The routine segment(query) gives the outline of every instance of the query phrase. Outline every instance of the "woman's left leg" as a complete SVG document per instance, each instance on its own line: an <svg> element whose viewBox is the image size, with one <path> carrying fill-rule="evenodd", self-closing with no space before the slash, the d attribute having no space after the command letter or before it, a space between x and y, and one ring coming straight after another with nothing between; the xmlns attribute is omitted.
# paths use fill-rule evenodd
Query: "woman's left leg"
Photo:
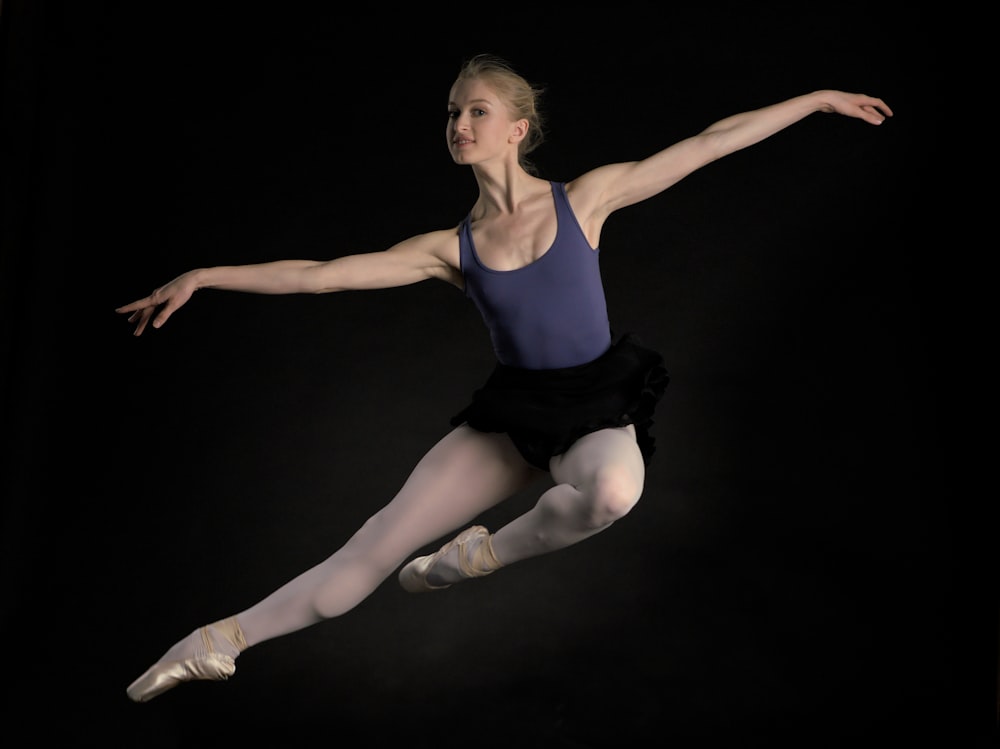
<svg viewBox="0 0 1000 749"><path fill-rule="evenodd" d="M565 453L552 459L549 470L556 484L542 494L533 508L499 529L489 538L492 554L499 563L506 565L570 546L602 531L627 514L639 499L644 486L645 464L636 440L634 426L604 429L583 436ZM434 586L456 583L469 577L460 571L457 549L437 559L426 579Z"/></svg>

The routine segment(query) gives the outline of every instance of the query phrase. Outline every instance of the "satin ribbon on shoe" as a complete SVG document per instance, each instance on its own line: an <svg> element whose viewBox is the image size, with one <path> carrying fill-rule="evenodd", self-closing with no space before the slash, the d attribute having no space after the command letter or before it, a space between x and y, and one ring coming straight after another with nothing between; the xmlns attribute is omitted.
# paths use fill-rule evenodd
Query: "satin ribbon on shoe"
<svg viewBox="0 0 1000 749"><path fill-rule="evenodd" d="M488 530L482 526L472 526L461 533L434 553L414 559L401 569L398 578L401 585L406 591L413 593L426 592L448 588L451 584L436 586L432 585L426 580L433 565L454 547L458 546L458 561L460 574L466 578L483 577L504 566L496 557L492 547L491 536ZM481 542L470 555L468 549L469 542L482 537Z"/></svg>

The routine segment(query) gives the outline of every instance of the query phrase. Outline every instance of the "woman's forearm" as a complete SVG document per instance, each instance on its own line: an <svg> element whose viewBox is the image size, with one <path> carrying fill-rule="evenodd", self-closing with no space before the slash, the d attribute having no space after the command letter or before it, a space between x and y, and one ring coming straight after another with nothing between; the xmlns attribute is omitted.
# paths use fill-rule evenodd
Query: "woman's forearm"
<svg viewBox="0 0 1000 749"><path fill-rule="evenodd" d="M808 93L754 110L744 112L727 117L714 123L704 130L702 135L712 136L719 156L729 154L757 143L814 113L821 111L831 111L831 107L824 98L823 91Z"/></svg>
<svg viewBox="0 0 1000 749"><path fill-rule="evenodd" d="M309 293L313 290L308 282L309 278L307 271L314 270L324 263L310 260L281 260L256 264L206 267L189 271L199 289L209 288L261 294L284 294Z"/></svg>

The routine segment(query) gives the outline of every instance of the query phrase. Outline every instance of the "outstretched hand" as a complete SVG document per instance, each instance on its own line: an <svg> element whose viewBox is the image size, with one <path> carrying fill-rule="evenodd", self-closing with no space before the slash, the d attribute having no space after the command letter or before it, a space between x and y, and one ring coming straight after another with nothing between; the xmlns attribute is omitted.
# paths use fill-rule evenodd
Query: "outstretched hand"
<svg viewBox="0 0 1000 749"><path fill-rule="evenodd" d="M176 310L188 301L198 288L189 274L184 274L155 290L149 295L126 305L116 308L118 314L129 314L128 321L136 325L133 335L138 336L142 334L152 319L152 328L160 328Z"/></svg>
<svg viewBox="0 0 1000 749"><path fill-rule="evenodd" d="M827 106L823 110L861 119L871 124L878 125L894 114L881 98L860 94L854 94L841 91L829 91Z"/></svg>

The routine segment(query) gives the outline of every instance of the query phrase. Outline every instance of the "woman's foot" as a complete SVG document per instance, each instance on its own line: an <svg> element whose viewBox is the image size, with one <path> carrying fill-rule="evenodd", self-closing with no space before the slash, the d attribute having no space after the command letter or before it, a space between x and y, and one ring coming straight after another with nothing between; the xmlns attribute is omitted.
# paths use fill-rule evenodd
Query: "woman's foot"
<svg viewBox="0 0 1000 749"><path fill-rule="evenodd" d="M231 617L203 627L171 648L162 659L152 666L130 685L127 690L128 697L136 702L146 702L183 682L198 680L226 681L235 671L235 659L247 645L242 631L236 617Z"/></svg>
<svg viewBox="0 0 1000 749"><path fill-rule="evenodd" d="M434 553L414 559L403 567L399 574L399 582L404 589L412 593L425 592L444 589L461 580L489 575L503 566L494 553L489 531L484 526L471 526Z"/></svg>

